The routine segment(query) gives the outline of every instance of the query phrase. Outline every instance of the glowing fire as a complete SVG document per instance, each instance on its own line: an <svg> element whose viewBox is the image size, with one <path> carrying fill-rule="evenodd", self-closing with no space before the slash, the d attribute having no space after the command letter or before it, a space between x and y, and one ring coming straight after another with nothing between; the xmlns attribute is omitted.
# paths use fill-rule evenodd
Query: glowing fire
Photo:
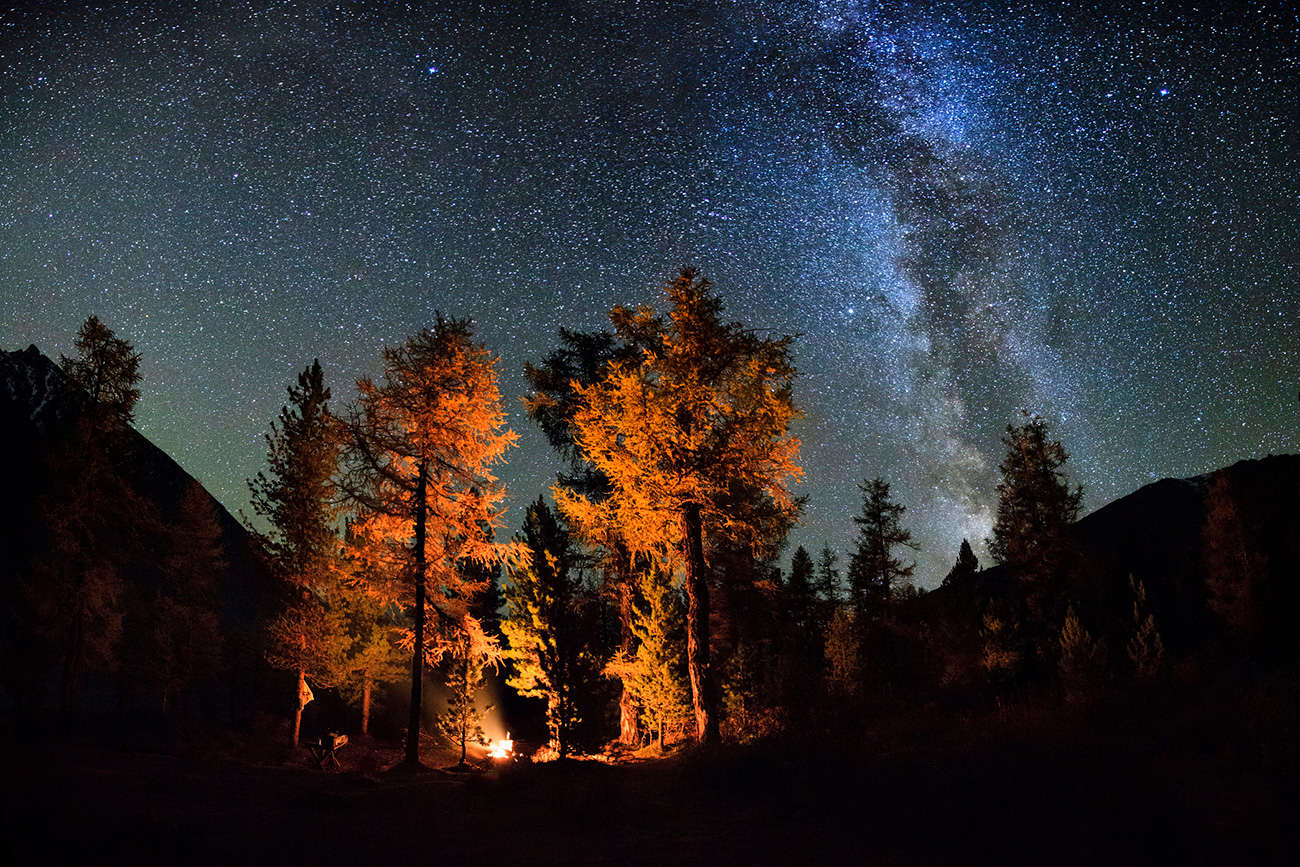
<svg viewBox="0 0 1300 867"><path fill-rule="evenodd" d="M508 759L512 757L513 751L513 741L510 737L509 732L504 739L493 741L488 754L490 758L497 759Z"/></svg>

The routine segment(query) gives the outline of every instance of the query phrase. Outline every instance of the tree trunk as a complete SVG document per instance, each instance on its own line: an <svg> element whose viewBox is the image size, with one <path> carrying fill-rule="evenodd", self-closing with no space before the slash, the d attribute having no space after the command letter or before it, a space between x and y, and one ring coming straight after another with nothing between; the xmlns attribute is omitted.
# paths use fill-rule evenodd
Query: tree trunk
<svg viewBox="0 0 1300 867"><path fill-rule="evenodd" d="M619 582L619 610L621 634L620 649L625 658L631 659L635 652L635 636L632 631L634 593L631 561L624 546L618 544L615 551L617 578ZM627 746L637 746L641 740L638 722L638 709L630 690L622 685L619 700L620 726L620 742Z"/></svg>
<svg viewBox="0 0 1300 867"><path fill-rule="evenodd" d="M370 715L372 680L368 673L364 675L363 684L362 709L362 717L361 730L363 735L368 735L368 726Z"/></svg>
<svg viewBox="0 0 1300 867"><path fill-rule="evenodd" d="M296 709L292 734L292 746L296 749L299 745L301 722L303 711L305 707L302 697L305 692L305 670L299 668L298 675L298 682L296 700Z"/></svg>
<svg viewBox="0 0 1300 867"><path fill-rule="evenodd" d="M78 607L73 622L62 675L60 709L64 725L70 725L75 701L76 686L81 666L84 638L82 609Z"/></svg>
<svg viewBox="0 0 1300 867"><path fill-rule="evenodd" d="M716 746L720 741L718 706L710 664L709 629L710 610L707 568L704 559L702 537L702 519L699 505L691 503L683 506L681 516L686 572L685 582L688 598L687 625L687 658L697 730L697 741L704 746Z"/></svg>
<svg viewBox="0 0 1300 867"><path fill-rule="evenodd" d="M405 750L405 764L410 765L420 765L419 745L422 708L422 691L425 612L425 556L427 473L426 463L422 460L419 465L415 511L415 573L414 642L412 665L411 701Z"/></svg>

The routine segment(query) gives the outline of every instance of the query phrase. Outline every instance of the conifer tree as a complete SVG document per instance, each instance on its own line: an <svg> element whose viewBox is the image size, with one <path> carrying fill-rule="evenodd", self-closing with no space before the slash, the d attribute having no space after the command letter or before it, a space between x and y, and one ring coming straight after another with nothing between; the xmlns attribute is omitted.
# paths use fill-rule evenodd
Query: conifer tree
<svg viewBox="0 0 1300 867"><path fill-rule="evenodd" d="M1137 581L1130 574L1130 586L1134 595L1134 634L1127 647L1128 655L1132 664L1135 678L1141 681L1150 681L1158 677L1164 665L1164 646L1153 614L1148 610L1147 595L1143 582Z"/></svg>
<svg viewBox="0 0 1300 867"><path fill-rule="evenodd" d="M909 530L902 527L900 518L907 508L890 500L890 485L877 477L859 486L864 496L862 514L853 519L859 530L858 546L850 561L848 573L852 603L860 625L883 616L899 584L913 575L915 564L906 565L893 554L899 546L916 550Z"/></svg>
<svg viewBox="0 0 1300 867"><path fill-rule="evenodd" d="M475 341L469 320L445 319L439 313L435 326L409 339L402 347L384 350L384 381L359 380L359 399L346 424L346 469L344 484L359 513L353 529L366 556L390 559L398 568L373 571L380 578L401 576L401 580L369 586L370 593L404 607L411 621L411 700L405 752L406 763L418 765L425 656L435 660L449 641L468 641L468 658L483 660L500 652L469 608L485 587L459 567L467 561L490 562L506 559L514 547L493 542L483 527L499 528L504 490L490 471L517 437L505 427L497 381L496 359Z"/></svg>
<svg viewBox="0 0 1300 867"><path fill-rule="evenodd" d="M458 766L465 767L468 743L487 745L489 741L481 723L493 706L489 705L480 710L474 701L484 682L484 655L474 647L474 637L468 632L462 632L448 647L448 671L445 683L448 707L437 719L438 729L451 745L460 751Z"/></svg>
<svg viewBox="0 0 1300 867"><path fill-rule="evenodd" d="M605 667L605 674L619 679L645 721L645 729L654 734L658 747L662 752L668 727L692 712L691 695L686 675L682 636L685 626L685 611L681 592L673 586L669 576L659 569L651 567L634 570L637 581L631 625L636 640L634 652L618 651Z"/></svg>
<svg viewBox="0 0 1300 867"><path fill-rule="evenodd" d="M1009 565L1022 581L1041 584L1050 580L1067 552L1066 529L1077 519L1082 499L1082 487L1071 489L1063 467L1069 457L1059 441L1050 440L1044 419L1025 413L1025 422L1019 426L1009 426L1003 440L1008 452L999 467L1002 479L997 488L999 499L989 550L996 562Z"/></svg>
<svg viewBox="0 0 1300 867"><path fill-rule="evenodd" d="M89 397L93 415L97 418L96 426L101 428L106 424L130 425L133 420L134 408L140 396L138 385L140 356L129 342L119 338L93 314L82 324L75 341L77 357L60 356L60 364L68 376L84 388Z"/></svg>
<svg viewBox="0 0 1300 867"><path fill-rule="evenodd" d="M1020 590L1015 597L999 601L1003 625L1017 633L1004 635L999 641L1020 653L1021 674L1049 676L1060 644L1055 640L1065 608L1066 590L1075 561L1068 528L1077 519L1082 499L1082 488L1070 487L1064 466L1069 457L1059 441L1050 439L1044 420L1025 413L1025 422L1019 426L1009 426L1003 440L1008 452L999 467L1002 479L997 488L999 498L989 551L997 562L1004 564Z"/></svg>
<svg viewBox="0 0 1300 867"><path fill-rule="evenodd" d="M298 745L302 714L311 694L308 678L323 686L338 685L346 642L340 605L341 586L345 569L337 525L339 516L335 483L341 446L337 425L329 410L330 389L326 388L318 359L298 376L297 385L288 387L289 400L268 435L267 469L249 482L254 512L266 520L270 528L262 537L282 586L282 607L267 630L267 657L271 664L296 673L298 698L292 733L292 744Z"/></svg>
<svg viewBox="0 0 1300 867"><path fill-rule="evenodd" d="M398 627L390 607L359 587L344 587L342 597L347 647L341 663L343 675L338 685L343 699L361 710L361 734L368 734L372 713L378 706L375 696L377 686L398 680L404 673L404 659L394 639Z"/></svg>
<svg viewBox="0 0 1300 867"><path fill-rule="evenodd" d="M649 309L614 308L610 317L619 333L645 347L640 360L611 364L598 384L577 388L580 404L571 421L576 444L610 483L612 494L602 500L558 487L555 494L562 513L585 532L594 527L615 525L630 552L660 557L669 547L682 569L688 602L687 655L698 739L707 745L719 742L719 693L709 655L709 568L705 558L706 533L755 548L767 541L773 525L796 512L798 506L787 485L801 473L796 463L799 442L789 434L789 425L798 414L791 397L790 338L769 339L721 320L722 303L693 269L683 269L667 290L671 308L666 322Z"/></svg>
<svg viewBox="0 0 1300 867"><path fill-rule="evenodd" d="M970 546L969 541L963 538L957 558L952 568L943 580L942 586L951 586L963 584L978 572L980 567L979 561Z"/></svg>
<svg viewBox="0 0 1300 867"><path fill-rule="evenodd" d="M831 619L826 641L826 684L831 696L844 700L855 699L861 691L863 676L861 658L861 640L855 614L851 608L840 606L835 611Z"/></svg>
<svg viewBox="0 0 1300 867"><path fill-rule="evenodd" d="M139 528L155 524L158 516L118 472L112 449L117 433L131 421L139 395L138 352L93 315L81 327L75 341L76 357L60 356L63 371L86 391L88 399L86 409L67 438L56 444L51 453L50 470L56 496L43 497L39 505L49 536L49 549L36 561L35 580L27 585L25 595L37 640L60 660L60 708L65 720L72 712L83 670L111 671L117 667L126 586L121 577L132 552L140 547Z"/></svg>
<svg viewBox="0 0 1300 867"><path fill-rule="evenodd" d="M792 557L789 576L785 583L788 615L801 634L807 634L814 628L816 603L815 568L812 558L804 546L800 545Z"/></svg>
<svg viewBox="0 0 1300 867"><path fill-rule="evenodd" d="M506 682L524 696L542 698L547 701L547 718L552 744L561 759L572 751L574 730L584 716L582 701L601 668L600 659L591 645L594 637L586 612L586 595L567 529L540 497L527 510L523 527L523 540L527 550L522 563L511 571L505 594L508 610L501 627L510 647L505 655L513 664L513 673Z"/></svg>
<svg viewBox="0 0 1300 867"><path fill-rule="evenodd" d="M530 419L542 429L551 445L569 465L558 474L558 485L596 503L611 495L611 481L584 453L575 441L571 422L581 403L579 389L596 384L604 378L612 362L632 363L642 351L636 333L617 335L607 332L582 333L560 328L560 347L547 356L539 367L527 364L524 372L533 391L524 401ZM621 652L628 657L635 652L636 638L632 629L633 605L638 579L633 573L634 559L617 526L607 520L572 527L580 540L599 557L608 594L618 602ZM631 694L625 690L619 694L620 742L629 747L640 740L638 708Z"/></svg>
<svg viewBox="0 0 1300 867"><path fill-rule="evenodd" d="M1098 688L1104 673L1105 659L1105 648L1082 627L1071 605L1067 610L1065 621L1059 635L1060 656L1059 667L1067 700L1075 703L1087 700Z"/></svg>

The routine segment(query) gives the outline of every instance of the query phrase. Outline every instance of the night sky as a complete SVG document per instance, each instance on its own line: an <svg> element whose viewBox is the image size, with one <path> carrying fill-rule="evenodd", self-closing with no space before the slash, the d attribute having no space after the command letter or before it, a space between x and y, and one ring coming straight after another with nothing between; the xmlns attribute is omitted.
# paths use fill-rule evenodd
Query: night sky
<svg viewBox="0 0 1300 867"><path fill-rule="evenodd" d="M319 356L340 407L352 399L357 376L378 374L380 351L431 324L435 311L474 319L478 337L501 356L502 390L522 441L501 474L512 492L511 529L559 466L520 408L524 364L554 349L558 327L598 329L612 304L657 303L679 265L695 265L720 289L730 319L795 334L807 514L791 543L849 551L862 478L886 478L920 544L918 583L938 584L965 536L984 555L1005 428L1024 408L1041 414L1065 445L1088 512L1157 478L1193 476L1242 459L1297 450L1300 381L1300 53L1293 5L1182 17L1165 3L1076 5L1045 12L1011 5L839 2L596 2L427 5L412 11L361 3L103 4L107 9L47 6L0 16L0 348L70 353L77 326L93 312L144 355L137 427L236 511L265 456L263 436L298 372Z"/></svg>

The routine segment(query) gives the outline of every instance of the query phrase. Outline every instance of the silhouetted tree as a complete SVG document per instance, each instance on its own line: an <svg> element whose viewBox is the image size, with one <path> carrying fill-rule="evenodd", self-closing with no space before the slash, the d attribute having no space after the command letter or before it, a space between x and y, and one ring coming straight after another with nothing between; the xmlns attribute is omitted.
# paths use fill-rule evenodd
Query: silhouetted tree
<svg viewBox="0 0 1300 867"><path fill-rule="evenodd" d="M292 732L292 745L298 745L303 710L312 694L307 682L309 677L322 686L336 686L343 675L341 667L347 643L339 600L345 565L338 530L339 515L335 482L341 447L338 427L329 410L330 389L326 388L318 359L298 376L297 385L288 387L290 400L267 436L267 469L249 482L252 510L266 520L270 529L261 535L283 587L281 609L267 629L267 657L272 665L294 672L297 677L297 703Z"/></svg>
<svg viewBox="0 0 1300 867"><path fill-rule="evenodd" d="M964 583L979 571L980 566L979 561L970 546L968 540L963 538L955 564L943 580L942 586L960 585Z"/></svg>
<svg viewBox="0 0 1300 867"><path fill-rule="evenodd" d="M909 530L902 527L900 518L907 508L890 500L890 486L879 477L858 486L864 495L862 513L853 519L859 530L857 548L850 560L848 573L852 604L861 627L869 620L883 616L898 584L913 576L915 564L906 565L893 554L898 546L917 550Z"/></svg>
<svg viewBox="0 0 1300 867"><path fill-rule="evenodd" d="M95 425L100 428L109 423L128 425L132 422L134 408L140 396L138 367L141 358L129 342L119 338L93 314L82 325L75 340L76 358L60 355L60 364L69 377L84 388L90 399L92 415L96 418Z"/></svg>

